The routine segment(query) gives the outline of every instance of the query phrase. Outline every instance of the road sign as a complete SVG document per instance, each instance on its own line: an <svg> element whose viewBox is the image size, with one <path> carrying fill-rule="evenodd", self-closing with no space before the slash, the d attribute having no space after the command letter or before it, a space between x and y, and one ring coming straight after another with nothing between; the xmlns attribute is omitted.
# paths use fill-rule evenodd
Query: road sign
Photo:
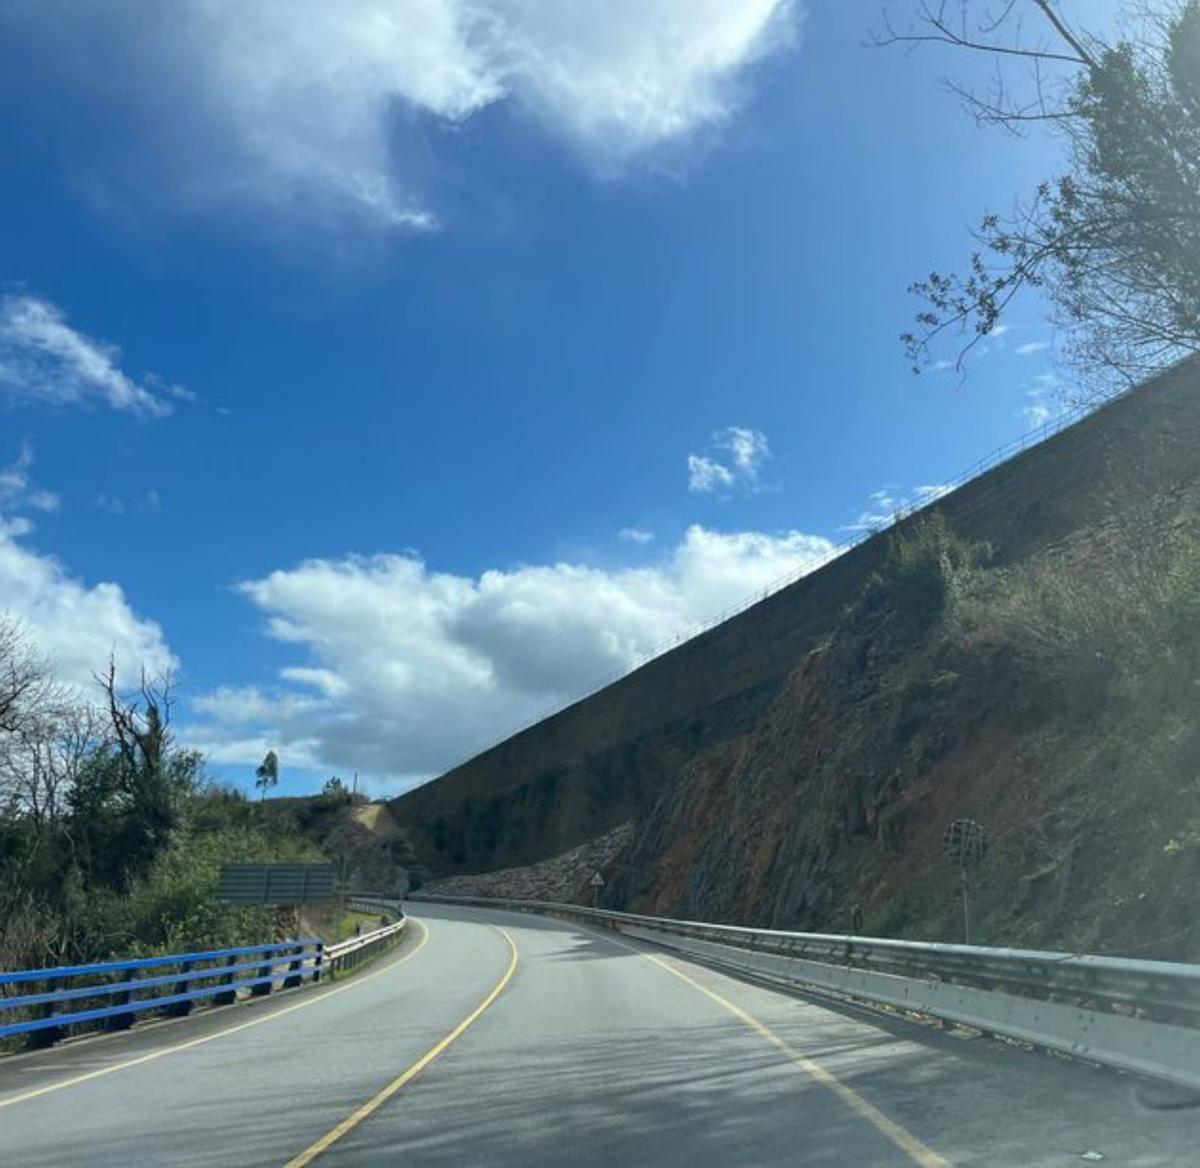
<svg viewBox="0 0 1200 1168"><path fill-rule="evenodd" d="M218 896L224 902L242 905L300 905L334 900L335 893L334 869L331 863L236 863L222 865Z"/></svg>
<svg viewBox="0 0 1200 1168"><path fill-rule="evenodd" d="M986 858L989 842L987 830L983 825L973 820L964 818L955 820L948 825L943 836L943 850L946 857L953 865L962 869L977 866Z"/></svg>
<svg viewBox="0 0 1200 1168"><path fill-rule="evenodd" d="M604 887L605 882L600 872L596 871L590 881L590 886L594 888Z"/></svg>

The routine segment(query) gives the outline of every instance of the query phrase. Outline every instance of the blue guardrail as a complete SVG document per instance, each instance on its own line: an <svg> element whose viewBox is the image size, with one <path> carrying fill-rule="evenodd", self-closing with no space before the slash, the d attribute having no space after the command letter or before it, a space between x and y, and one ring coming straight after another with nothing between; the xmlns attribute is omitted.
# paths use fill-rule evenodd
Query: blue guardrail
<svg viewBox="0 0 1200 1168"><path fill-rule="evenodd" d="M324 946L318 939L301 939L279 943L66 967L0 972L0 1038L30 1033L32 1045L47 1046L64 1037L71 1027L126 1029L139 1014L158 1010L171 1017L187 1014L195 1003L210 998L213 1005L233 1004L242 989L258 996L271 993L278 981L283 989L299 985L305 980L320 980ZM14 1012L24 1015L13 1022Z"/></svg>

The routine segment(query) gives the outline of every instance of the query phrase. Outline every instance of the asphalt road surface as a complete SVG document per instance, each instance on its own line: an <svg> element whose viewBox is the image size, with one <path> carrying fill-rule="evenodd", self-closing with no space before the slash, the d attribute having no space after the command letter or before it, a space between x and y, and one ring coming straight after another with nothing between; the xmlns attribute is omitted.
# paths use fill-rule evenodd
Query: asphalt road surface
<svg viewBox="0 0 1200 1168"><path fill-rule="evenodd" d="M1137 1082L1116 1074L977 1038L791 996L737 980L656 949L570 924L515 914L421 904L399 951L342 982L0 1061L0 1166L136 1165L346 1166L579 1168L654 1165L700 1168L799 1165L1135 1165L1139 1167L1200 1164L1200 1108L1149 1109Z"/></svg>

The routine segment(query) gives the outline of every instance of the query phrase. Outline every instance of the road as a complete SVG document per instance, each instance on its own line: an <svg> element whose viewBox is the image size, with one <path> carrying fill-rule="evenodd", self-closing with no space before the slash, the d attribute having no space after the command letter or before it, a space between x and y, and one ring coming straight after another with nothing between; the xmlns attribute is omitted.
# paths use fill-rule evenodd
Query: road
<svg viewBox="0 0 1200 1168"><path fill-rule="evenodd" d="M1156 1110L1141 1106L1136 1085L1116 1074L915 1023L785 995L583 926L508 913L421 904L398 952L343 982L0 1061L0 1166L133 1165L359 1166L608 1168L629 1164L708 1168L739 1166L1079 1165L1100 1156L1106 1165L1195 1165L1200 1144L1200 1109Z"/></svg>

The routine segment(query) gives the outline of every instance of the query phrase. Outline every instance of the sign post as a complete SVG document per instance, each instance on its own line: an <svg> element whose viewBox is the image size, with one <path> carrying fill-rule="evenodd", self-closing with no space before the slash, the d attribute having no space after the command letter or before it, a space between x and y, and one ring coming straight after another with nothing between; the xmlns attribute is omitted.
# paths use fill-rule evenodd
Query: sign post
<svg viewBox="0 0 1200 1168"><path fill-rule="evenodd" d="M989 843L987 830L983 825L973 820L964 818L953 821L946 828L943 837L943 853L949 862L959 868L961 885L963 924L963 944L970 944L970 926L968 869L982 863L987 854Z"/></svg>
<svg viewBox="0 0 1200 1168"><path fill-rule="evenodd" d="M589 883L592 890L592 899L593 907L597 907L600 889L605 885L604 879L600 872L596 870Z"/></svg>

